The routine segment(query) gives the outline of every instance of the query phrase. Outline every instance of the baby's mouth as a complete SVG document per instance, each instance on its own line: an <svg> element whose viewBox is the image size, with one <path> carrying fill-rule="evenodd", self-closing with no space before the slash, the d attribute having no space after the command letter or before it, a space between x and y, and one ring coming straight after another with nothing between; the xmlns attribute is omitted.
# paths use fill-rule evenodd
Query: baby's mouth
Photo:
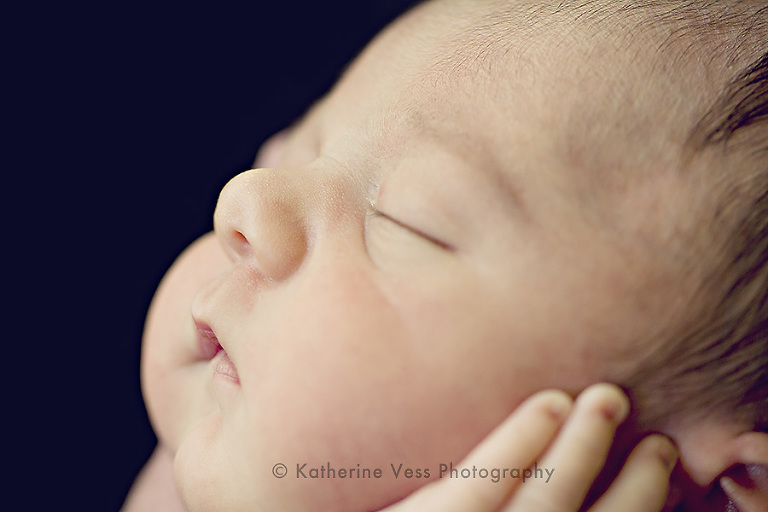
<svg viewBox="0 0 768 512"><path fill-rule="evenodd" d="M198 331L199 349L200 355L203 360L208 361L214 360L215 372L227 377L232 380L239 383L239 378L236 368L226 352L219 342L215 333L211 327L203 323L195 322Z"/></svg>
<svg viewBox="0 0 768 512"><path fill-rule="evenodd" d="M213 330L207 325L196 322L196 326L198 331L198 341L200 357L204 360L210 360L214 358L218 352L223 350Z"/></svg>

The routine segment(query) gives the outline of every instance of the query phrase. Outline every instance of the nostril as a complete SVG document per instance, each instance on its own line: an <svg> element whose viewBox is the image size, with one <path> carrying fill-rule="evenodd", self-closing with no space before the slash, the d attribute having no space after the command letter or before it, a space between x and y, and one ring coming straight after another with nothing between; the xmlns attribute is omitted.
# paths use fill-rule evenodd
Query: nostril
<svg viewBox="0 0 768 512"><path fill-rule="evenodd" d="M234 231L233 236L233 247L235 247L237 252L241 254L246 254L251 252L251 247L246 236L242 232L238 231Z"/></svg>
<svg viewBox="0 0 768 512"><path fill-rule="evenodd" d="M304 198L304 189L299 178L269 169L247 171L235 177L226 184L220 194L214 215L214 228L230 261L238 265L254 269L264 276L274 280L279 280L290 275L301 263L307 251L308 225L314 212Z"/></svg>

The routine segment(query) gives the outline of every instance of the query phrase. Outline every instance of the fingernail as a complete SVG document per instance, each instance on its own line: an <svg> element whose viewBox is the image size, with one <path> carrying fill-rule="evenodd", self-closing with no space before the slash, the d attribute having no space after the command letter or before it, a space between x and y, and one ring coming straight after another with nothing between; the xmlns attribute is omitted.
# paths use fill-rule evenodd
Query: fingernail
<svg viewBox="0 0 768 512"><path fill-rule="evenodd" d="M550 417L556 421L563 421L568 415L572 408L572 400L568 396L560 392L556 392L550 397L546 406L546 410Z"/></svg>
<svg viewBox="0 0 768 512"><path fill-rule="evenodd" d="M670 439L664 436L658 435L656 443L656 451L658 455L667 468L671 471L677 462L678 458L678 453L677 449Z"/></svg>
<svg viewBox="0 0 768 512"><path fill-rule="evenodd" d="M628 405L623 401L613 399L602 406L601 410L602 414L609 420L616 423L619 423L625 419L628 413Z"/></svg>
<svg viewBox="0 0 768 512"><path fill-rule="evenodd" d="M626 397L620 389L610 385L605 385L613 388L609 399L605 400L600 409L605 418L617 424L622 422L627 416L629 412L629 403Z"/></svg>
<svg viewBox="0 0 768 512"><path fill-rule="evenodd" d="M728 495L732 495L738 492L738 486L734 480L726 476L722 476L719 481L721 487Z"/></svg>

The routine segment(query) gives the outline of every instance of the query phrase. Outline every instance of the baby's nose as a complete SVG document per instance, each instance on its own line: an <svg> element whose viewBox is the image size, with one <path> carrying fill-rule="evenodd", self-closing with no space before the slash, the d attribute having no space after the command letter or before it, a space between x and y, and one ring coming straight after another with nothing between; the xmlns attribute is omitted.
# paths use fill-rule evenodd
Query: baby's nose
<svg viewBox="0 0 768 512"><path fill-rule="evenodd" d="M228 182L220 193L214 216L214 228L225 249L234 261L250 260L269 279L280 280L290 276L302 262L307 250L307 234L306 209L295 178L284 174L293 172L273 169L255 169L240 174Z"/></svg>

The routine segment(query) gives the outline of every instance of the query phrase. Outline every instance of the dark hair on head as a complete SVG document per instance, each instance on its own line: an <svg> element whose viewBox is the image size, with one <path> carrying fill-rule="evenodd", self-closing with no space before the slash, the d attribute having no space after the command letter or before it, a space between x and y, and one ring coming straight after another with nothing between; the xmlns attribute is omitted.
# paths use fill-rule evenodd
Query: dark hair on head
<svg viewBox="0 0 768 512"><path fill-rule="evenodd" d="M766 53L728 85L728 89L716 106L711 109L695 128L691 136L691 143L702 149L707 146L722 143L726 145L742 129L754 124L768 123L768 53ZM755 150L764 153L768 153L768 138L763 133L761 143Z"/></svg>
<svg viewBox="0 0 768 512"><path fill-rule="evenodd" d="M708 298L709 304L681 337L668 344L646 361L628 384L651 411L664 411L673 415L694 416L705 412L753 424L756 430L768 430L768 51L729 81L719 97L692 130L686 148L692 154L709 156L711 179L718 186L711 192L716 198L712 224L700 227L718 258L717 264L699 291ZM767 25L768 6L761 9L762 25ZM661 417L649 417L649 423L660 421Z"/></svg>
<svg viewBox="0 0 768 512"><path fill-rule="evenodd" d="M670 271L680 275L678 301L688 300L680 317L668 324L662 321L637 346L646 351L618 383L630 393L641 423L657 429L665 421L711 415L745 423L758 430L768 429L768 0L563 0L555 2L488 0L494 7L484 26L474 32L481 52L466 52L478 63L491 47L524 55L528 47L505 46L504 31L534 35L547 26L558 26L557 44L574 49L594 67L595 83L603 87L597 105L582 95L574 103L567 94L558 122L565 133L566 162L593 172L614 200L643 180L653 181L661 173L675 174L685 188L677 192L690 211L670 207L662 221L665 231L658 238L648 237L651 257L664 256ZM561 76L572 81L579 71L565 65ZM614 51L621 57L617 64L602 59L603 53ZM620 122L601 123L598 116L620 118ZM635 232L618 222L618 233ZM605 187L615 179L618 186ZM606 37L611 44L600 46Z"/></svg>

